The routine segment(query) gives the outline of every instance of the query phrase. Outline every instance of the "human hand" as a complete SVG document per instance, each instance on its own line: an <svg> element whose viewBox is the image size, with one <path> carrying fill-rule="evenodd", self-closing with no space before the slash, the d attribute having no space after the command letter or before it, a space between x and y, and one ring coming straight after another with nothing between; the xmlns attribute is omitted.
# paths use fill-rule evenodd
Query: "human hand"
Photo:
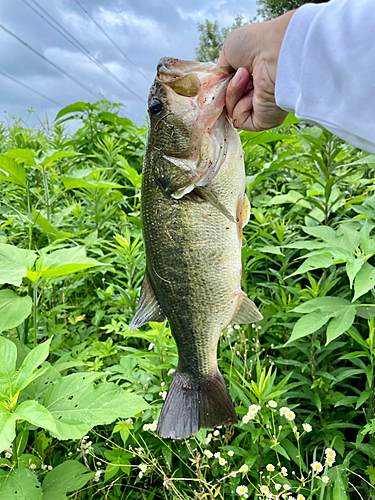
<svg viewBox="0 0 375 500"><path fill-rule="evenodd" d="M234 127L255 132L275 127L282 124L286 117L287 113L276 105L275 96L275 87L278 59L283 39L289 23L295 11L291 11L273 20L261 23L255 23L237 29L228 34L218 61L218 66L231 66L237 70L227 89L226 100L227 113L233 118Z"/></svg>

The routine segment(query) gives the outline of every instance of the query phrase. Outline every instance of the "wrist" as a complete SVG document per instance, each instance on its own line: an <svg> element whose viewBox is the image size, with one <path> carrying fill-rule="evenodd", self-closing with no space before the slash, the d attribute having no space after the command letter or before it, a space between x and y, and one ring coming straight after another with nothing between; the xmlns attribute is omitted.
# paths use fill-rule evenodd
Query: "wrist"
<svg viewBox="0 0 375 500"><path fill-rule="evenodd" d="M263 50L269 73L271 79L274 85L276 80L277 69L281 48L287 29L292 18L297 9L290 11L279 17L270 21L263 23L265 32L263 37L264 45Z"/></svg>

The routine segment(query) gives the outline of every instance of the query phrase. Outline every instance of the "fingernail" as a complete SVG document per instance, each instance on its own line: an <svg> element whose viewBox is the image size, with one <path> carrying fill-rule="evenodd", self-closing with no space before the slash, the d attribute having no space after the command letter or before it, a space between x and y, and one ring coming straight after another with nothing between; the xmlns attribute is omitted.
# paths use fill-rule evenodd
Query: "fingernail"
<svg viewBox="0 0 375 500"><path fill-rule="evenodd" d="M232 80L232 85L235 86L239 84L241 80L242 77L240 69L239 68L236 73Z"/></svg>

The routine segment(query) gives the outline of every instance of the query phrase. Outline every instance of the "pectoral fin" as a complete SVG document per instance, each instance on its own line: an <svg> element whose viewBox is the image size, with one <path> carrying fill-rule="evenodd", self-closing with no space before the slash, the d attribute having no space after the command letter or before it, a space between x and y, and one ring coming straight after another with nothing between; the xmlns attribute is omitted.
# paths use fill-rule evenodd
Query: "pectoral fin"
<svg viewBox="0 0 375 500"><path fill-rule="evenodd" d="M242 218L242 227L245 227L248 223L250 218L251 208L249 200L245 192L244 200Z"/></svg>
<svg viewBox="0 0 375 500"><path fill-rule="evenodd" d="M244 324L260 321L263 317L254 303L249 299L245 293L241 289L240 296L240 306L232 320L233 323Z"/></svg>
<svg viewBox="0 0 375 500"><path fill-rule="evenodd" d="M216 208L226 217L232 222L236 222L234 218L227 208L217 199L216 195L207 189L203 187L196 187L195 190L197 194L198 194L200 198L210 203Z"/></svg>
<svg viewBox="0 0 375 500"><path fill-rule="evenodd" d="M146 270L141 290L140 298L137 310L129 327L130 330L134 330L145 324L146 324L152 321L155 322L163 322L166 318L161 309L158 301L153 290L147 270Z"/></svg>

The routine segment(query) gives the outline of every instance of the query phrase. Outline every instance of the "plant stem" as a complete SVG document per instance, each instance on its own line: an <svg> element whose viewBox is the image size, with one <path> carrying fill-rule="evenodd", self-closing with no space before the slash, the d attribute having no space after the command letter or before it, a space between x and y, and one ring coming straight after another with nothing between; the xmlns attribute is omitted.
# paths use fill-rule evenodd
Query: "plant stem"
<svg viewBox="0 0 375 500"><path fill-rule="evenodd" d="M33 288L33 300L34 310L33 319L34 339L34 349L37 345L37 287L34 283Z"/></svg>
<svg viewBox="0 0 375 500"><path fill-rule="evenodd" d="M28 220L28 228L29 232L28 236L29 250L31 250L32 246L32 231L33 227L31 221L30 222L31 217L31 213L30 196L30 188L29 181L27 181L26 186L27 200Z"/></svg>

